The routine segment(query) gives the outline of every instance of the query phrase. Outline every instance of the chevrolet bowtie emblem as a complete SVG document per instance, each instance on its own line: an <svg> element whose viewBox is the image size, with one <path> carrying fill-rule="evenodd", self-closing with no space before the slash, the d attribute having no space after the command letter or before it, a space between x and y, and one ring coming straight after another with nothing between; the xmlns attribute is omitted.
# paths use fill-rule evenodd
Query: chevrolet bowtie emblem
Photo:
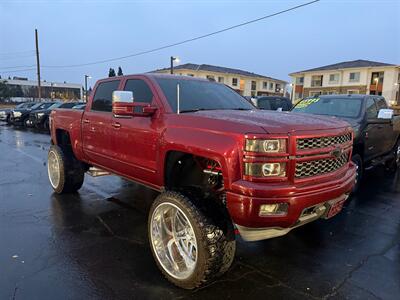
<svg viewBox="0 0 400 300"><path fill-rule="evenodd" d="M334 149L331 153L332 156L336 158L339 158L343 153L343 149L339 148L335 148L337 149Z"/></svg>

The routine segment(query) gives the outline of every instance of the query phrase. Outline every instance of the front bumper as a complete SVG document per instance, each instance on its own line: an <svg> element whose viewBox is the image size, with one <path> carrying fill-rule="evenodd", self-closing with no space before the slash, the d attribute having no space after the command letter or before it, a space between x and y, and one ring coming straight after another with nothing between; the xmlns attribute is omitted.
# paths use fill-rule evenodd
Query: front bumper
<svg viewBox="0 0 400 300"><path fill-rule="evenodd" d="M283 235L287 233L292 229L322 217L325 215L329 207L328 201L341 198L347 198L353 187L356 174L356 168L353 163L349 163L349 167L339 173L331 180L323 182L316 181L312 184L302 185L294 185L266 184L250 182L242 180L235 182L232 186L232 190L227 193L227 207L231 217L243 239L251 241L265 239ZM260 206L263 204L272 204L275 203L288 203L288 209L287 214L283 216L259 216ZM303 212L309 208L318 208L312 216L304 218Z"/></svg>

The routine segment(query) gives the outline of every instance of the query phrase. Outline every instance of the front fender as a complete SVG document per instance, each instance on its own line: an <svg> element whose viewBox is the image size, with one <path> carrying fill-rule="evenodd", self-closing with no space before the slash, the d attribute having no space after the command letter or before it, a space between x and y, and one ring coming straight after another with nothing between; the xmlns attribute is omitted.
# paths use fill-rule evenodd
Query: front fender
<svg viewBox="0 0 400 300"><path fill-rule="evenodd" d="M241 163L243 139L239 136L224 134L212 131L207 131L173 127L174 128L168 128L164 133L160 141L160 156L159 161L162 162L162 168L161 175L165 174L165 162L167 155L170 151L178 151L215 160L222 168L225 189L229 190L232 183L233 182L241 178L242 171L242 167Z"/></svg>

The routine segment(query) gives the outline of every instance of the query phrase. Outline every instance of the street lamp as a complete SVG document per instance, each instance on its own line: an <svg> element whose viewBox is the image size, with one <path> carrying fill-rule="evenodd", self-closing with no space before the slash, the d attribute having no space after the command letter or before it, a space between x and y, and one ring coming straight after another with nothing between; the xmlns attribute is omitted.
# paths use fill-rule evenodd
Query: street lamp
<svg viewBox="0 0 400 300"><path fill-rule="evenodd" d="M178 62L179 64L179 60L180 61L178 57L171 56L170 59L170 74L173 74L174 62L175 60L177 64Z"/></svg>
<svg viewBox="0 0 400 300"><path fill-rule="evenodd" d="M88 96L87 89L87 79L90 78L88 79L93 78L89 75L84 75L85 79L85 102L87 102L87 94Z"/></svg>

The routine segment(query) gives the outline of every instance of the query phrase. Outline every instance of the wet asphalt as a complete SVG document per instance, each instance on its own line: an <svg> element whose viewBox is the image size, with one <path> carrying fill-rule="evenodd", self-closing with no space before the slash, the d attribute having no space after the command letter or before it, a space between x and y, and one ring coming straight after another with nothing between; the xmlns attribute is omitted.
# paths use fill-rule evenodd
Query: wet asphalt
<svg viewBox="0 0 400 300"><path fill-rule="evenodd" d="M84 185L79 193L61 196L53 194L47 178L46 163L47 153L50 143L48 134L0 125L0 299L251 299L400 299L400 174L389 175L382 168L369 172L359 195L351 198L342 212L333 219L317 221L295 230L283 237L254 243L239 241L235 262L226 275L207 286L193 291L185 291L170 285L159 272L152 258L147 240L146 226L147 212L152 200L158 195L154 191L115 176L93 178L86 176Z"/></svg>

